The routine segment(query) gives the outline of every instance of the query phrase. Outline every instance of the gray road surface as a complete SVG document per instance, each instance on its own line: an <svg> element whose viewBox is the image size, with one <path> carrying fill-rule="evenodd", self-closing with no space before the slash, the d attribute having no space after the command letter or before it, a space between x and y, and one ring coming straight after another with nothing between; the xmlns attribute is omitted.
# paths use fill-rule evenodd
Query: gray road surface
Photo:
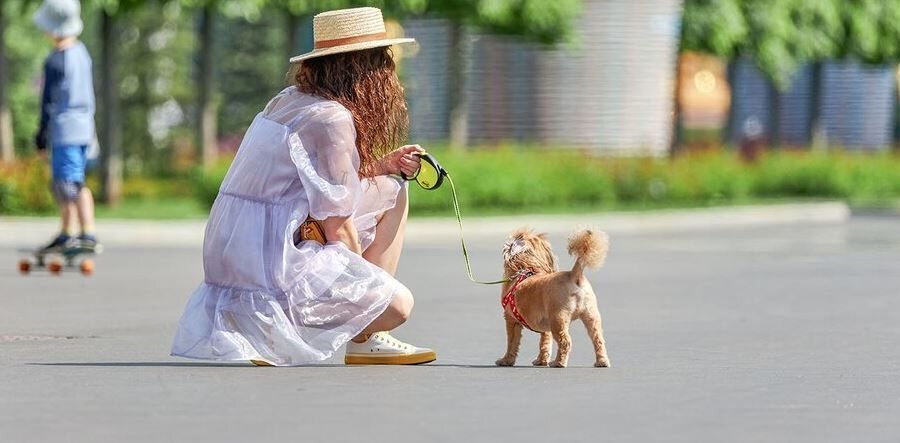
<svg viewBox="0 0 900 443"><path fill-rule="evenodd" d="M591 348L581 325L573 325L574 349L568 370L526 367L536 352L536 336L526 336L519 368L494 368L505 342L496 288L472 285L465 280L455 238L409 245L399 276L418 294L414 318L395 335L438 350L439 361L425 367L346 367L336 364L297 368L260 368L189 361L167 357L170 339L184 303L201 276L200 249L112 249L100 257L98 275L88 280L77 275L20 277L14 270L16 254L8 249L0 252L7 267L0 268L0 442L225 442L616 441L836 441L898 442L900 433L900 217L858 217L846 224L710 230L648 235L614 235L607 267L589 275L598 291L613 368L593 369ZM473 241L472 249L478 277L497 277L501 238ZM564 255L564 239L553 237L556 253Z"/></svg>

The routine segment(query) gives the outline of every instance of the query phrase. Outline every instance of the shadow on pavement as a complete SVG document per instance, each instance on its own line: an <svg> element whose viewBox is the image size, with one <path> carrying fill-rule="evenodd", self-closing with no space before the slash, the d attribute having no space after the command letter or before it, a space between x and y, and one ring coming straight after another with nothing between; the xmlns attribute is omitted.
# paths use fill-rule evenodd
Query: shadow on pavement
<svg viewBox="0 0 900 443"><path fill-rule="evenodd" d="M34 363L25 363L25 365L32 366L56 366L79 367L210 367L233 368L253 368L257 367L249 363L239 362L227 363L205 362L173 362L161 361L159 362L56 362ZM369 367L378 365L355 365L333 364L309 364L311 365L286 366L283 368L340 368ZM501 368L494 365L437 364L424 364L417 366L428 367L445 367L474 369ZM527 368L532 368L532 366L522 366L518 369Z"/></svg>

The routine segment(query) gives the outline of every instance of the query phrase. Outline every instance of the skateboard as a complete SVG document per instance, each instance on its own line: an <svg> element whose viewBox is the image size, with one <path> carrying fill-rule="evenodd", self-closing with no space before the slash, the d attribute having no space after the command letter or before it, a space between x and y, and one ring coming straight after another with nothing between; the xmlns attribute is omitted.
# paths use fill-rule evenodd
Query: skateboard
<svg viewBox="0 0 900 443"><path fill-rule="evenodd" d="M27 275L32 271L45 270L54 275L60 275L65 268L73 269L77 268L83 276L91 276L95 269L94 256L102 252L102 246L98 245L94 248L90 249L74 247L51 251L43 251L39 249L18 249L17 252L28 256L19 260L18 266L19 272L23 275Z"/></svg>

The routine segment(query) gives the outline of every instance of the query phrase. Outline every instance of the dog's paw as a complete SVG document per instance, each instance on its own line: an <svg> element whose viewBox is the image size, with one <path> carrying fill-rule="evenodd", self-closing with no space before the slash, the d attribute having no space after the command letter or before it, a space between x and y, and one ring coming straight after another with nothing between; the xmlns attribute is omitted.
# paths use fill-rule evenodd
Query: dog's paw
<svg viewBox="0 0 900 443"><path fill-rule="evenodd" d="M610 362L608 358L604 358L596 361L594 365L595 367L599 367L606 368L611 366Z"/></svg>
<svg viewBox="0 0 900 443"><path fill-rule="evenodd" d="M533 361L532 360L532 365L535 366L547 366L549 362L548 361L547 359L540 359L540 358Z"/></svg>
<svg viewBox="0 0 900 443"><path fill-rule="evenodd" d="M550 367L559 368L564 368L568 365L567 364L559 361L554 361L549 364Z"/></svg>
<svg viewBox="0 0 900 443"><path fill-rule="evenodd" d="M515 362L515 360L506 358L501 358L497 360L496 360L495 364L498 366L505 367L514 366Z"/></svg>

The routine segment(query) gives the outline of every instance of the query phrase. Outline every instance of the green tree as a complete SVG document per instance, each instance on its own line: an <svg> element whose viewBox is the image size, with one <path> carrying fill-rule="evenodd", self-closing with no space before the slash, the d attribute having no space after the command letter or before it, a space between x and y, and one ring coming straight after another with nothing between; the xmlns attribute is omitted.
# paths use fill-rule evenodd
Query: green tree
<svg viewBox="0 0 900 443"><path fill-rule="evenodd" d="M171 170L172 149L175 137L182 137L181 127L186 126L184 111L194 101L193 86L189 80L191 71L190 61L194 46L191 16L178 2L169 2L155 7L145 7L131 11L121 24L120 63L118 69L120 80L118 87L121 103L121 120L123 139L122 152L124 177L139 174L169 174Z"/></svg>
<svg viewBox="0 0 900 443"><path fill-rule="evenodd" d="M40 83L44 58L51 51L51 44L34 25L30 17L38 3L36 0L7 0L0 4L5 26L5 40L0 45L4 67L0 69L5 79L0 82L0 89L9 112L5 118L7 124L0 124L1 137L12 142L8 147L14 148L14 152L8 152L7 156L34 152L34 137L39 123Z"/></svg>
<svg viewBox="0 0 900 443"><path fill-rule="evenodd" d="M772 107L768 126L770 144L777 147L780 142L779 122L781 117L780 100L781 92L789 86L791 78L799 66L809 62L813 62L813 91L811 99L813 138L821 141L823 133L820 112L822 70L820 61L835 55L838 51L842 25L840 13L840 0L820 0L816 2L807 2L803 0L756 0L744 2L745 13L751 30L750 37L741 50L750 56L771 82L770 90Z"/></svg>
<svg viewBox="0 0 900 443"><path fill-rule="evenodd" d="M813 2L802 0L686 0L681 47L685 50L705 52L731 60L741 57L749 58L769 80L772 106L768 127L770 143L777 146L779 138L777 122L780 118L780 93L789 86L791 79L798 67L805 63L816 62L836 55L840 48L843 25L841 17L841 8L844 3L840 0L820 0ZM821 68L814 70L815 82L820 82ZM814 106L820 98L818 88L813 95ZM733 123L729 117L729 126Z"/></svg>
<svg viewBox="0 0 900 443"><path fill-rule="evenodd" d="M9 76L8 74L5 37L7 17L6 9L8 4L4 3L0 5L0 161L4 161L8 162L13 160L15 156L13 141L13 132L11 114L7 94L7 86L9 82Z"/></svg>
<svg viewBox="0 0 900 443"><path fill-rule="evenodd" d="M870 64L896 63L900 56L900 2L879 0L847 0L842 3L842 14L844 35L842 35L840 51L841 56L852 56Z"/></svg>
<svg viewBox="0 0 900 443"><path fill-rule="evenodd" d="M217 82L222 86L216 91L216 100L224 105L218 107L217 114L220 134L225 137L226 144L230 141L235 144L253 118L274 94L284 87L284 75L287 64L287 58L284 54L284 26L283 11L275 8L265 8L259 17L251 21L240 18L225 18L220 21L220 29L228 29L228 32L217 33L216 45L220 52L229 56L218 58L215 64Z"/></svg>
<svg viewBox="0 0 900 443"><path fill-rule="evenodd" d="M121 201L123 172L122 137L120 106L120 94L118 68L120 66L121 22L123 16L145 5L146 0L93 0L92 4L99 13L100 68L98 119L100 124L98 134L102 148L101 153L101 200L110 205L116 205Z"/></svg>
<svg viewBox="0 0 900 443"><path fill-rule="evenodd" d="M220 13L228 17L242 17L246 19L253 19L259 16L261 9L268 2L265 0L180 0L182 4L195 9L198 13L196 59L197 65L195 73L195 81L197 97L196 103L198 128L197 139L204 167L208 167L214 164L218 152L217 104L215 100L215 80L214 61L217 53L215 45L215 32L217 17Z"/></svg>
<svg viewBox="0 0 900 443"><path fill-rule="evenodd" d="M31 139L38 121L28 121L24 117L36 114L37 100L28 81L35 79L40 60L34 54L40 54L44 41L26 14L32 10L34 0L13 0L0 3L0 161L12 161L15 156L16 146L26 149L32 147ZM7 39L8 33L20 38ZM15 115L20 118L14 120Z"/></svg>

